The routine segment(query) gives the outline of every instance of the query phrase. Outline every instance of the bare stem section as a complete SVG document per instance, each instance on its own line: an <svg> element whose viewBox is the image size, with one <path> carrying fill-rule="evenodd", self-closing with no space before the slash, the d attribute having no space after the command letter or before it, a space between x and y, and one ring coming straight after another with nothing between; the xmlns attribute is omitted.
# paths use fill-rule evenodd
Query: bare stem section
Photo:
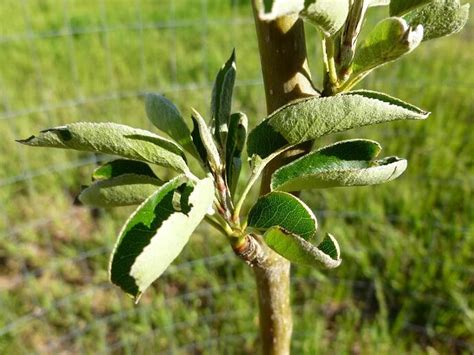
<svg viewBox="0 0 474 355"><path fill-rule="evenodd" d="M293 100L319 94L313 87L308 66L303 22L296 16L289 16L281 17L274 21L266 22L259 19L257 6L254 0L254 14L260 54L262 71L265 88L267 111L270 113ZM241 257L252 267L255 273L258 291L261 337L263 354L280 355L289 354L292 330L292 321L290 301L290 263L271 250L256 236L249 235L235 251ZM271 174L279 167L309 151L312 143L305 144L283 153L277 157L266 167L262 177L261 194L268 193Z"/></svg>

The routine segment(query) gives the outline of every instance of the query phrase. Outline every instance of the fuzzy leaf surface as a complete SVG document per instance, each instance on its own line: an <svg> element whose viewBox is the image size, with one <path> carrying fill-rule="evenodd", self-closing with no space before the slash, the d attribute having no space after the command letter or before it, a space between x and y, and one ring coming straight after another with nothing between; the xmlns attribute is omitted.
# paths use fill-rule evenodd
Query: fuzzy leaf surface
<svg viewBox="0 0 474 355"><path fill-rule="evenodd" d="M214 123L216 141L223 146L226 138L231 110L232 98L236 75L236 70L235 51L233 51L230 57L218 72L214 85L212 93L211 106L212 119Z"/></svg>
<svg viewBox="0 0 474 355"><path fill-rule="evenodd" d="M469 15L469 4L461 5L459 0L434 0L432 3L417 9L407 14L405 18L410 25L413 26L422 25L424 29L423 41L429 40L450 35L459 32L466 25Z"/></svg>
<svg viewBox="0 0 474 355"><path fill-rule="evenodd" d="M322 265L328 268L335 268L339 266L341 262L339 247L338 243L332 235L328 234L322 243L317 247L301 237L291 233L279 227L272 227L264 235L264 239L268 246L276 252L293 263L301 264L314 267L318 267Z"/></svg>
<svg viewBox="0 0 474 355"><path fill-rule="evenodd" d="M316 218L310 209L298 198L288 193L275 191L261 197L257 201L250 211L248 217L248 226L263 231L275 226L281 227L290 232L299 236L304 239L310 239L315 235L317 228L317 222Z"/></svg>
<svg viewBox="0 0 474 355"><path fill-rule="evenodd" d="M193 132L193 140L196 135L200 136L194 140L199 143L196 146L201 157L206 157L204 163L209 164L213 171L219 171L222 167L222 162L219 150L216 144L212 134L203 118L197 111L193 111L192 119L196 132Z"/></svg>
<svg viewBox="0 0 474 355"><path fill-rule="evenodd" d="M390 3L389 8L390 16L401 16L415 9L423 6L433 1L431 0L391 0Z"/></svg>
<svg viewBox="0 0 474 355"><path fill-rule="evenodd" d="M208 178L198 181L195 185L191 185L184 176L179 176L165 184L139 206L126 223L120 233L110 261L110 277L111 281L137 300L150 284L160 276L180 253L188 241L190 236L212 205L214 197L214 188L212 179ZM178 201L176 194L181 194Z"/></svg>
<svg viewBox="0 0 474 355"><path fill-rule="evenodd" d="M354 60L353 68L354 76L359 73L368 71L387 63L393 61L415 49L421 43L423 36L423 27L418 25L416 29L411 28L403 18L391 17L383 20L375 26L364 41L357 50Z"/></svg>
<svg viewBox="0 0 474 355"><path fill-rule="evenodd" d="M226 178L232 195L234 194L240 173L242 164L241 155L246 143L248 124L248 119L246 115L242 113L236 113L231 115L230 119L229 128L226 144Z"/></svg>
<svg viewBox="0 0 474 355"><path fill-rule="evenodd" d="M180 147L171 141L145 130L134 128L124 125L112 123L100 123L78 122L41 131L38 136L33 136L27 139L17 141L23 144L31 146L49 147L96 152L120 156L131 159L144 161L166 167L169 167L181 172L188 172L184 154Z"/></svg>
<svg viewBox="0 0 474 355"><path fill-rule="evenodd" d="M167 134L176 141L176 142L187 150L193 152L193 147L191 139L191 133L187 125L177 107L169 100L165 97L158 94L150 93L146 95L145 104L146 112L149 119L157 128Z"/></svg>
<svg viewBox="0 0 474 355"><path fill-rule="evenodd" d="M132 174L123 174L107 179L102 179L93 183L92 185L84 189L78 197L81 202L87 205L97 207L113 207L133 205L137 205L141 203L153 193L154 193L163 182L159 179L144 175Z"/></svg>
<svg viewBox="0 0 474 355"><path fill-rule="evenodd" d="M272 113L266 120L261 123L250 133L248 146L249 156L256 154L264 158L274 151L288 144L296 144L315 139L322 136L364 126L399 120L419 120L426 119L429 113L400 100L385 94L366 90L359 90L324 98L313 97L295 101Z"/></svg>
<svg viewBox="0 0 474 355"><path fill-rule="evenodd" d="M332 36L344 25L349 11L349 1L345 0L307 0L303 9L300 14L303 19L319 28L325 36Z"/></svg>
<svg viewBox="0 0 474 355"><path fill-rule="evenodd" d="M377 156L381 149L380 145L376 142L367 140L358 139L339 142L308 154L280 168L272 175L271 186L272 190L287 191L299 191L303 189L322 188L346 186L361 186L379 184L393 180L400 176L406 169L408 161L395 157L390 157L379 160L371 160Z"/></svg>
<svg viewBox="0 0 474 355"><path fill-rule="evenodd" d="M125 159L116 159L108 162L95 169L92 175L92 180L103 180L112 178L117 177L121 175L128 174L134 174L146 176L153 178L158 179L158 178L148 164L138 161L131 160Z"/></svg>

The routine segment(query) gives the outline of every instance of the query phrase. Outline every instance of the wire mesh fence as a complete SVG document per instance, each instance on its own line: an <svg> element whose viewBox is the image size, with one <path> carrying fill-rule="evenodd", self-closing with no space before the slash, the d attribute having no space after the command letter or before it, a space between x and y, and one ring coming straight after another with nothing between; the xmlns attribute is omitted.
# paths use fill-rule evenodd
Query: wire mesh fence
<svg viewBox="0 0 474 355"><path fill-rule="evenodd" d="M99 1L47 0L3 1L0 5L0 127L1 131L0 218L0 348L6 353L108 352L161 353L254 353L258 339L254 282L249 271L211 231L202 226L191 245L137 307L107 282L107 261L116 233L128 211L98 211L74 205L74 198L92 168L108 157L84 153L27 150L12 141L42 129L78 120L113 121L153 129L145 118L141 100L143 92L158 91L173 99L183 111L191 105L206 113L214 74L233 46L237 48L239 72L234 106L249 113L254 123L265 116L257 47L248 1L186 0L103 0ZM405 95L441 112L432 132L420 124L413 129L403 125L363 131L413 158L413 172L397 186L356 193L337 192L331 197L317 193L310 195L323 226L334 223L346 250L346 265L356 265L333 273L296 267L292 281L295 324L294 348L299 352L348 351L360 354L365 346L383 353L396 346L407 351L440 346L442 350L473 351L474 316L472 294L474 271L469 253L472 243L472 163L467 157L448 164L454 172L448 175L430 160L435 149L441 151L436 158L450 162L449 149L472 154L471 134L473 77L454 68L454 60L470 61L465 44L473 45L470 25L448 54L444 43L421 53L419 57L396 70L387 70L366 85ZM309 31L309 49L315 59L318 54L317 37ZM444 118L456 114L463 127L443 123ZM464 148L447 144L445 152L440 145L449 137ZM433 61L433 53L445 52L446 58ZM436 274L444 282L452 279L452 284L437 284ZM424 68L438 74L420 76ZM403 342L391 339L402 333ZM448 103L444 110L437 101ZM315 73L320 69L314 60Z"/></svg>

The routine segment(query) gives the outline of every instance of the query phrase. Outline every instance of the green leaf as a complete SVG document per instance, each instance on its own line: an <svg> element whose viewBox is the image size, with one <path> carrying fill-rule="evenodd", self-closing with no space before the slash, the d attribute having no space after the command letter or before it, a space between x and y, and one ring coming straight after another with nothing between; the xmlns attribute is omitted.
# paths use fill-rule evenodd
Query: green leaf
<svg viewBox="0 0 474 355"><path fill-rule="evenodd" d="M121 175L128 174L134 174L146 176L158 179L158 178L150 167L145 163L138 161L123 159L116 159L108 162L99 167L93 172L92 177L93 180L103 180L112 178L117 177Z"/></svg>
<svg viewBox="0 0 474 355"><path fill-rule="evenodd" d="M258 0L257 3L257 9L260 19L266 21L270 21L274 20L279 17L292 14L296 14L303 10L305 4L305 0Z"/></svg>
<svg viewBox="0 0 474 355"><path fill-rule="evenodd" d="M214 187L211 177L198 181L193 187L184 176L179 176L164 185L139 206L126 223L120 233L110 261L110 277L111 281L137 300L149 285L161 275L182 250L187 243L191 234L198 225L212 205L214 197ZM176 194L181 194L181 198L177 199Z"/></svg>
<svg viewBox="0 0 474 355"><path fill-rule="evenodd" d="M357 139L339 142L308 154L275 171L272 177L271 186L272 190L289 191L298 191L304 189L321 188L345 186L359 186L379 184L390 181L400 176L405 170L407 166L406 160L395 157L390 157L379 160L371 160L377 156L381 149L380 145L376 142L367 140Z"/></svg>
<svg viewBox="0 0 474 355"><path fill-rule="evenodd" d="M86 205L97 207L116 207L121 206L136 205L141 203L153 193L162 184L161 180L149 176L134 174L123 174L119 176L100 180L95 182L90 186L84 189L79 196L79 200Z"/></svg>
<svg viewBox="0 0 474 355"><path fill-rule="evenodd" d="M88 151L121 156L127 158L144 161L166 167L169 167L181 172L188 172L184 154L180 147L173 142L147 131L119 124L111 123L101 123L79 122L41 131L38 136L32 136L27 139L17 141L23 144L31 146L49 147L80 150L81 151Z"/></svg>
<svg viewBox="0 0 474 355"><path fill-rule="evenodd" d="M235 49L226 63L222 67L218 73L215 81L212 93L211 107L212 119L215 131L214 134L218 143L223 146L225 142L228 130L228 126L231 109L232 98L236 75Z"/></svg>
<svg viewBox="0 0 474 355"><path fill-rule="evenodd" d="M312 97L295 101L274 112L254 130L249 134L249 153L267 157L270 151L285 146L285 142L296 144L315 139L322 136L364 126L398 120L410 119L419 120L427 118L429 113L388 95L371 91L359 90L328 97ZM278 133L282 138L278 137Z"/></svg>
<svg viewBox="0 0 474 355"><path fill-rule="evenodd" d="M423 26L418 26L414 29L409 26L403 18L391 17L383 20L376 25L356 51L353 67L354 76L360 73L366 72L389 62L397 59L403 55L409 53L421 43L423 36Z"/></svg>
<svg viewBox="0 0 474 355"><path fill-rule="evenodd" d="M390 4L390 0L369 0L368 2L368 6L371 7L382 6L386 6Z"/></svg>
<svg viewBox="0 0 474 355"><path fill-rule="evenodd" d="M389 10L390 12L390 16L401 16L415 9L423 6L428 4L433 1L431 0L391 0L390 3Z"/></svg>
<svg viewBox="0 0 474 355"><path fill-rule="evenodd" d="M230 118L229 129L226 144L226 178L232 195L234 195L240 173L242 163L241 156L243 150L247 139L248 120L246 115L240 112L232 114Z"/></svg>
<svg viewBox="0 0 474 355"><path fill-rule="evenodd" d="M317 226L317 222L316 218L310 209L298 198L288 193L275 191L261 197L257 201L248 213L248 226L252 227L260 231L263 231L275 226L280 227L307 240L312 238L316 234Z"/></svg>
<svg viewBox="0 0 474 355"><path fill-rule="evenodd" d="M195 152L194 147L192 144L191 133L187 125L177 107L169 100L165 97L161 95L153 93L147 93L145 101L146 112L149 119L157 128L167 134L188 151L194 154Z"/></svg>
<svg viewBox="0 0 474 355"><path fill-rule="evenodd" d="M195 136L197 144L196 147L202 159L205 157L204 163L209 165L213 171L217 172L221 171L222 167L222 163L220 154L216 144L212 135L203 118L197 111L193 109L192 119L195 128L195 132L193 132L193 140ZM198 139L197 134L199 137Z"/></svg>
<svg viewBox="0 0 474 355"><path fill-rule="evenodd" d="M268 246L276 252L290 261L294 263L317 267L322 265L328 268L335 268L339 266L341 262L339 247L338 243L332 235L328 234L322 243L317 247L299 236L291 233L279 227L273 227L264 234L264 239Z"/></svg>
<svg viewBox="0 0 474 355"><path fill-rule="evenodd" d="M301 11L300 15L303 19L319 28L325 36L332 36L343 26L349 11L349 1L345 0L306 0L304 9Z"/></svg>
<svg viewBox="0 0 474 355"><path fill-rule="evenodd" d="M469 15L469 4L461 5L459 0L434 0L432 3L408 13L405 18L410 25L414 27L422 24L424 30L423 42L429 40L450 35L459 32L467 22Z"/></svg>

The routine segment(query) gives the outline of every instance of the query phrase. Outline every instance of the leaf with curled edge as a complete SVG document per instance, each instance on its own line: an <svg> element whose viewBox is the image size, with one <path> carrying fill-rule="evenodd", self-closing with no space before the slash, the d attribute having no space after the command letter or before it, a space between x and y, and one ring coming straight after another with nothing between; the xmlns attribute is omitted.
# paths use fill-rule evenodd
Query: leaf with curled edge
<svg viewBox="0 0 474 355"><path fill-rule="evenodd" d="M259 198L249 212L248 217L248 226L253 228L261 232L275 226L281 227L290 232L298 235L302 238L308 240L314 237L316 233L318 224L315 216L306 204L298 198L288 193L284 192L275 191L267 194Z"/></svg>
<svg viewBox="0 0 474 355"><path fill-rule="evenodd" d="M149 176L129 173L125 173L111 178L103 179L96 181L91 185L85 188L78 197L81 202L89 206L106 208L107 207L116 207L133 205L137 205L141 203L159 188L163 184L161 180Z"/></svg>
<svg viewBox="0 0 474 355"><path fill-rule="evenodd" d="M177 171L186 173L189 172L183 151L178 145L173 142L148 131L114 123L101 123L79 122L40 131L40 134L18 142L30 146L49 147L95 152L120 156L131 159L143 161L171 168Z"/></svg>
<svg viewBox="0 0 474 355"><path fill-rule="evenodd" d="M188 241L190 236L211 207L214 199L214 186L211 178L200 179L196 184L192 184L182 174L162 186L138 207L125 224L120 233L110 260L109 273L111 281L138 301L141 295L167 268L180 253ZM177 193L180 197L176 198Z"/></svg>
<svg viewBox="0 0 474 355"><path fill-rule="evenodd" d="M330 97L313 97L297 100L282 107L270 115L249 134L248 148L250 156L256 154L263 158L280 148L289 144L293 145L316 139L322 136L364 126L399 120L422 120L427 118L429 113L398 99L382 93L365 90L357 90Z"/></svg>
<svg viewBox="0 0 474 355"><path fill-rule="evenodd" d="M367 37L357 49L352 68L354 76L370 71L387 63L393 61L414 50L421 43L423 36L423 27L420 25L415 28L410 27L404 19L396 17L390 17L379 22L372 30Z"/></svg>
<svg viewBox="0 0 474 355"><path fill-rule="evenodd" d="M422 25L424 29L423 41L434 39L451 35L461 31L467 22L469 17L469 11L470 5L468 4L461 5L459 0L434 0L429 4L408 13L404 17L409 24L414 27L420 25Z"/></svg>
<svg viewBox="0 0 474 355"><path fill-rule="evenodd" d="M160 130L167 134L177 142L181 146L195 156L196 154L191 138L191 133L185 121L177 107L172 102L162 95L151 93L147 93L145 97L145 106L148 119Z"/></svg>
<svg viewBox="0 0 474 355"><path fill-rule="evenodd" d="M300 13L300 16L306 21L319 28L326 37L335 35L344 24L349 12L349 1L345 0L306 0L304 8Z"/></svg>
<svg viewBox="0 0 474 355"><path fill-rule="evenodd" d="M225 143L227 135L231 109L233 91L236 77L236 65L235 50L233 50L231 56L219 71L216 77L212 91L211 108L212 119L215 139L223 148Z"/></svg>
<svg viewBox="0 0 474 355"><path fill-rule="evenodd" d="M266 231L263 238L268 246L273 250L291 262L308 266L316 267L323 266L329 268L336 268L341 264L340 249L336 239L329 233L326 237L317 247L303 238L280 227L272 227Z"/></svg>
<svg viewBox="0 0 474 355"><path fill-rule="evenodd" d="M231 115L230 119L229 128L226 144L226 176L231 195L234 195L241 169L242 163L241 155L246 143L248 126L248 120L245 114L239 112Z"/></svg>
<svg viewBox="0 0 474 355"><path fill-rule="evenodd" d="M105 163L93 171L92 178L93 181L102 180L113 178L121 175L128 174L134 174L146 176L153 178L158 179L158 178L149 165L143 162L133 160L123 159L117 159Z"/></svg>
<svg viewBox="0 0 474 355"><path fill-rule="evenodd" d="M271 183L272 190L285 191L298 191L306 189L348 186L361 186L379 184L393 180L400 176L406 169L408 161L395 157L390 157L379 160L373 160L381 150L380 145L374 141L358 139L339 142L310 153L276 170L272 176Z"/></svg>

